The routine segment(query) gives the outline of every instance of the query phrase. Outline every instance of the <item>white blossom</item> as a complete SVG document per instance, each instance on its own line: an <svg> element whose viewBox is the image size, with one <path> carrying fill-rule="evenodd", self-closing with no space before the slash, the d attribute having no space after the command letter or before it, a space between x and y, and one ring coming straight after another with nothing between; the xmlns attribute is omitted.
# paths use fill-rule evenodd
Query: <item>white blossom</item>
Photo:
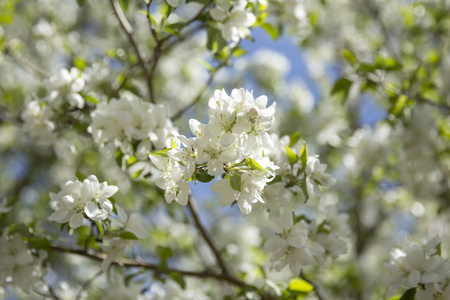
<svg viewBox="0 0 450 300"><path fill-rule="evenodd" d="M265 242L264 249L268 252L273 253L270 259L271 264L270 268L279 271L288 265L290 270L293 274L298 276L302 266L307 266L313 264L315 261L315 256L319 256L323 254L325 250L317 243L309 239L309 225L303 220L295 224L290 211L284 211L280 218L271 218L270 223L277 233L277 235L271 237Z"/></svg>
<svg viewBox="0 0 450 300"><path fill-rule="evenodd" d="M85 217L95 221L99 221L107 219L113 208L112 202L108 199L118 191L117 186L109 185L105 182L100 183L95 175L91 175L82 182L77 180L73 181L67 181L63 188L58 194L50 193L51 203L51 207L56 211L47 219L60 223L64 223L69 222L70 228L76 228L82 225L83 220Z"/></svg>
<svg viewBox="0 0 450 300"><path fill-rule="evenodd" d="M42 252L39 257L32 255L25 245L23 238L20 234L14 234L8 238L0 237L0 285L4 285L6 284L16 286L26 291L27 290L37 283L39 283L41 278L45 275L45 270L42 269L42 260L46 258L46 252Z"/></svg>
<svg viewBox="0 0 450 300"><path fill-rule="evenodd" d="M164 195L167 203L170 204L174 200L181 205L185 206L188 202L189 192L190 188L188 183L182 180L183 175L180 167L178 163L174 160L164 157L153 155L149 155L152 162L161 172L160 176L155 182L157 186L165 191Z"/></svg>
<svg viewBox="0 0 450 300"><path fill-rule="evenodd" d="M425 298L427 294L439 293L443 292L442 287L445 287L450 279L450 264L444 259L439 256L436 248L439 243L439 235L424 244L420 244L415 242L406 242L402 249L396 248L391 252L391 263L385 265L390 274L386 277L386 283L389 285L388 296L403 285L408 288L413 288L421 285L425 285L425 292L421 293L422 297Z"/></svg>
<svg viewBox="0 0 450 300"><path fill-rule="evenodd" d="M233 6L230 11L230 4L228 0L218 0L216 6L210 10L210 14L213 19L219 22L223 22L223 26L221 31L222 35L225 40L230 41L230 40L235 44L240 40L245 38L251 34L249 28L255 23L256 19L255 15L246 9L247 5L247 0L237 0L233 1Z"/></svg>

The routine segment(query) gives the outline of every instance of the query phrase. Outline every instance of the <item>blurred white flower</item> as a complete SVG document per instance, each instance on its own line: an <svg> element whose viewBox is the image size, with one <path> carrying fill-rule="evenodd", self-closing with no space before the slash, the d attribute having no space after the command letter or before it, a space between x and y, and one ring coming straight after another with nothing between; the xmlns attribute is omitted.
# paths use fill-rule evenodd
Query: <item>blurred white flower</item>
<svg viewBox="0 0 450 300"><path fill-rule="evenodd" d="M50 193L51 202L50 205L56 211L47 219L60 223L64 223L69 222L70 228L76 228L82 225L83 219L86 217L94 221L99 221L107 219L113 208L111 201L108 198L115 194L118 190L117 186L110 185L108 186L106 182L100 183L95 175L91 175L82 182L78 181L67 181L64 187L58 194Z"/></svg>

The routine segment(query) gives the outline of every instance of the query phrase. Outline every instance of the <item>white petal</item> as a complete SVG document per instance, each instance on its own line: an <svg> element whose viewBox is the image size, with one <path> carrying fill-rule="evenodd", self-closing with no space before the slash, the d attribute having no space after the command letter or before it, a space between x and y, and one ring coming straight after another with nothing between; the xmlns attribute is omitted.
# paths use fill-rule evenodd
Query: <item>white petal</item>
<svg viewBox="0 0 450 300"><path fill-rule="evenodd" d="M213 176L220 175L223 171L223 164L220 160L216 159L212 159L207 162L207 166L208 170L207 171L209 175Z"/></svg>
<svg viewBox="0 0 450 300"><path fill-rule="evenodd" d="M84 210L87 216L92 219L96 217L99 212L99 208L98 208L97 204L91 201L86 205Z"/></svg>
<svg viewBox="0 0 450 300"><path fill-rule="evenodd" d="M70 218L69 225L72 228L77 228L82 225L84 217L83 216L81 213L76 213Z"/></svg>

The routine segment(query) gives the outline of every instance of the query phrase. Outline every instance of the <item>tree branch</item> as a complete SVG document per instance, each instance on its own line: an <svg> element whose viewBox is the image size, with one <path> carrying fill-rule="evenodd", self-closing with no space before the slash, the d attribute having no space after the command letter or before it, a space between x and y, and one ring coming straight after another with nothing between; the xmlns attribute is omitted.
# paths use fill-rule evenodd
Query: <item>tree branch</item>
<svg viewBox="0 0 450 300"><path fill-rule="evenodd" d="M209 246L213 253L216 258L217 262L222 270L222 274L224 274L229 275L230 273L220 253L213 242L211 238L200 221L199 217L198 208L194 198L193 198L192 194L189 194L188 207L191 213L195 223L202 236L206 242Z"/></svg>
<svg viewBox="0 0 450 300"><path fill-rule="evenodd" d="M40 68L34 65L21 57L13 52L7 45L4 50L5 55L10 58L11 62L12 61L32 75L41 81L47 78L48 76L45 72L41 71Z"/></svg>
<svg viewBox="0 0 450 300"><path fill-rule="evenodd" d="M220 281L224 281L236 286L239 287L251 286L246 283L238 279L227 274L219 274L209 271L192 271L182 270L174 268L170 268L161 270L159 265L150 263L133 260L134 259L121 258L113 261L112 264L117 265L128 267L140 267L149 270L151 270L158 274L168 274L172 272L176 272L186 276L201 278L212 278ZM80 249L76 249L69 247L60 245L55 243L50 243L50 249L60 252L73 254L82 256L96 260L103 261L107 256L106 254L101 252L90 249L84 250Z"/></svg>
<svg viewBox="0 0 450 300"><path fill-rule="evenodd" d="M306 277L302 271L300 273L300 278L301 278L310 284L314 287L314 291L319 300L323 300L325 299L323 295L320 292L317 284L316 284L312 281L306 278Z"/></svg>
<svg viewBox="0 0 450 300"><path fill-rule="evenodd" d="M206 83L193 100L186 106L180 110L171 117L171 120L174 121L176 120L184 114L196 104L200 101L203 95L212 83L213 82L218 71L227 64L227 61L224 61L216 68L212 71L209 78Z"/></svg>
<svg viewBox="0 0 450 300"><path fill-rule="evenodd" d="M117 0L109 0L116 16L119 21L137 55L139 63L143 71L145 77L150 98L151 103L156 103L155 94L151 75L149 73L138 46L133 36L134 31L131 26L123 12Z"/></svg>

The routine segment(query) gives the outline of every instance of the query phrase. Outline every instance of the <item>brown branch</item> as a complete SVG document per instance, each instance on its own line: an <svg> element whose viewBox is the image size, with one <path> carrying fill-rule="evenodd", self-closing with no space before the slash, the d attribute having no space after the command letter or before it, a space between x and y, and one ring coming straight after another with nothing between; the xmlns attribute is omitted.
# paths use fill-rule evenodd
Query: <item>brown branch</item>
<svg viewBox="0 0 450 300"><path fill-rule="evenodd" d="M175 121L200 101L203 95L207 90L214 80L217 73L220 69L226 65L228 64L224 61L216 68L212 71L211 72L210 76L206 83L193 100L186 106L173 115L171 118L172 121Z"/></svg>
<svg viewBox="0 0 450 300"><path fill-rule="evenodd" d="M110 0L111 5L117 18L119 21L137 55L139 63L143 71L145 77L150 98L151 103L156 103L155 94L151 74L149 73L138 46L133 36L134 32L131 26L123 12L117 0Z"/></svg>
<svg viewBox="0 0 450 300"><path fill-rule="evenodd" d="M316 295L319 300L323 300L325 299L324 297L319 290L318 285L316 284L312 281L306 278L306 277L302 271L300 273L300 278L301 278L310 284L314 287L314 291Z"/></svg>
<svg viewBox="0 0 450 300"><path fill-rule="evenodd" d="M41 71L40 68L34 65L20 56L16 54L7 46L6 46L4 50L5 55L10 58L11 62L12 61L29 73L41 81L47 78L48 76L45 72Z"/></svg>
<svg viewBox="0 0 450 300"><path fill-rule="evenodd" d="M198 208L194 198L191 193L190 195L189 193L188 207L191 213L195 223L203 238L209 246L213 253L216 258L217 262L221 268L222 270L222 274L229 275L230 273L220 253L209 235L204 227L200 221L199 217Z"/></svg>
<svg viewBox="0 0 450 300"><path fill-rule="evenodd" d="M149 270L151 270L158 274L168 274L172 272L176 272L186 276L201 278L212 278L220 281L224 281L236 286L241 287L250 286L250 285L238 279L227 274L219 274L209 271L192 271L182 270L174 268L170 268L161 270L159 264L153 264L145 262L137 261L132 259L124 258L113 260L112 264L117 265L128 267L140 267ZM80 249L76 249L69 247L60 245L55 243L50 243L50 249L60 252L73 254L82 256L96 260L103 261L107 256L106 254L101 252L90 249L84 250Z"/></svg>
<svg viewBox="0 0 450 300"><path fill-rule="evenodd" d="M422 104L430 105L440 109L450 111L450 105L449 105L442 103L443 104L436 103L433 101L429 99L425 98L420 95L417 95L409 98L415 100L418 102Z"/></svg>

